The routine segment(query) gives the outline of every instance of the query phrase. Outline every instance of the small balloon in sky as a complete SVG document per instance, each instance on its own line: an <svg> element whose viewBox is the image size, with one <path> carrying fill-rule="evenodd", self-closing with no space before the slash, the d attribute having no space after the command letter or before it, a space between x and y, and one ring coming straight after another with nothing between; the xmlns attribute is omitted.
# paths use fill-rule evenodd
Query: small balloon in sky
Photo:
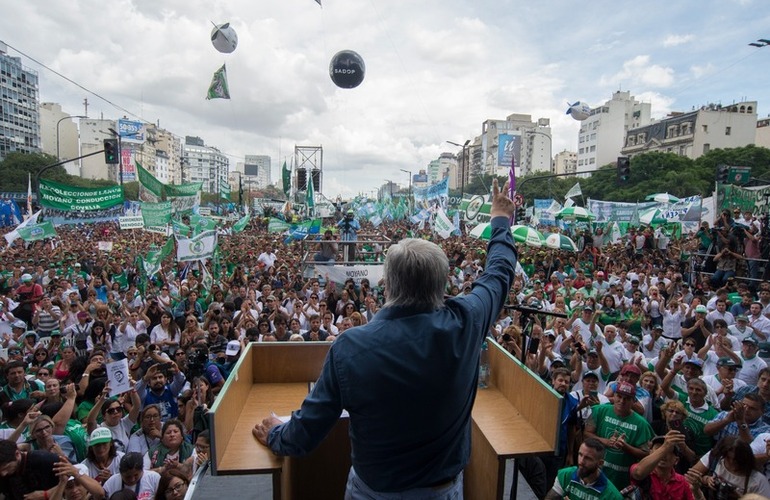
<svg viewBox="0 0 770 500"><path fill-rule="evenodd" d="M582 121L589 117L591 112L590 106L577 100L574 104L570 104L566 114L570 114L575 120Z"/></svg>
<svg viewBox="0 0 770 500"><path fill-rule="evenodd" d="M344 50L335 54L330 62L329 71L331 79L338 87L348 89L357 87L363 81L365 74L365 65L361 56L356 52L349 50Z"/></svg>
<svg viewBox="0 0 770 500"><path fill-rule="evenodd" d="M238 41L237 33L235 31L228 22L220 25L215 25L211 33L211 40L214 47L221 53L231 53L236 49Z"/></svg>

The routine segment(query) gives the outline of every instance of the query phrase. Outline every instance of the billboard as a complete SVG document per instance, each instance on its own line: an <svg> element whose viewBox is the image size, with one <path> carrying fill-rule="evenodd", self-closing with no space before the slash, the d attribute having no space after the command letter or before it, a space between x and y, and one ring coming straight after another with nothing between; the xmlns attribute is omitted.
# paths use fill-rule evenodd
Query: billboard
<svg viewBox="0 0 770 500"><path fill-rule="evenodd" d="M498 137L498 154L497 167L510 167L512 158L515 157L517 167L521 165L520 159L521 139L521 135L501 134Z"/></svg>
<svg viewBox="0 0 770 500"><path fill-rule="evenodd" d="M427 183L428 181L428 175L426 174L414 174L413 177L413 183L416 184L423 183Z"/></svg>
<svg viewBox="0 0 770 500"><path fill-rule="evenodd" d="M133 150L125 148L121 150L121 155L122 177L123 182L131 182L137 180L136 167L134 163Z"/></svg>
<svg viewBox="0 0 770 500"><path fill-rule="evenodd" d="M249 176L258 176L259 174L259 166L256 164L245 164L244 167L244 175Z"/></svg>
<svg viewBox="0 0 770 500"><path fill-rule="evenodd" d="M126 142L137 143L143 143L144 141L143 122L135 121L124 119L119 119L117 124L121 142L128 143Z"/></svg>

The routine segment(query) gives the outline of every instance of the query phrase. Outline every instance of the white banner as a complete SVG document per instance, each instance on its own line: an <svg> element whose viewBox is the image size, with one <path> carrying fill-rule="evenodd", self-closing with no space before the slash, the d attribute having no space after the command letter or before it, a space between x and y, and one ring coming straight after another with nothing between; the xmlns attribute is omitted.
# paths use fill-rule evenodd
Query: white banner
<svg viewBox="0 0 770 500"><path fill-rule="evenodd" d="M436 216L434 222L434 230L444 239L448 238L455 229L453 222L449 219L446 213L443 208L439 207L436 213Z"/></svg>
<svg viewBox="0 0 770 500"><path fill-rule="evenodd" d="M27 219L22 222L12 231L4 235L7 241L8 245L11 245L15 239L20 238L19 229L26 227L28 225L37 224L37 221L42 211L38 211Z"/></svg>
<svg viewBox="0 0 770 500"><path fill-rule="evenodd" d="M210 230L201 233L193 238L177 238L177 260L181 262L199 260L213 257L217 242L217 236L216 231Z"/></svg>
<svg viewBox="0 0 770 500"><path fill-rule="evenodd" d="M123 216L118 218L119 224L121 230L138 229L144 228L144 221L142 216Z"/></svg>
<svg viewBox="0 0 770 500"><path fill-rule="evenodd" d="M111 252L113 248L113 242L109 241L99 241L100 242L97 242L99 251Z"/></svg>
<svg viewBox="0 0 770 500"><path fill-rule="evenodd" d="M565 200L569 199L576 196L580 196L582 195L582 191L579 182L577 182L565 195Z"/></svg>
<svg viewBox="0 0 770 500"><path fill-rule="evenodd" d="M169 226L149 226L144 228L145 231L153 233L160 234L167 236L173 235L173 229Z"/></svg>
<svg viewBox="0 0 770 500"><path fill-rule="evenodd" d="M336 283L344 284L347 279L353 279L358 286L360 283L361 279L368 279L371 286L374 287L382 279L383 273L383 265L379 264L373 265L356 265L352 266L340 265L315 265L315 276L329 277L327 278Z"/></svg>

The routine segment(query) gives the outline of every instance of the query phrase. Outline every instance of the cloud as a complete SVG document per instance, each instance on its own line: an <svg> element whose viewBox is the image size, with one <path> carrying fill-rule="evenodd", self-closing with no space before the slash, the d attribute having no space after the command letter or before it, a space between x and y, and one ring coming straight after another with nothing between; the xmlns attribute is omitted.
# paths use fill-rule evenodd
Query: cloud
<svg viewBox="0 0 770 500"><path fill-rule="evenodd" d="M606 77L603 76L600 80L603 85L616 85L623 84L627 88L632 86L636 88L646 86L663 88L670 87L674 82L674 69L650 63L651 56L647 55L640 55L624 62L622 70L612 76Z"/></svg>
<svg viewBox="0 0 770 500"><path fill-rule="evenodd" d="M713 64L709 62L704 65L694 65L690 67L690 71L694 78L698 79L714 72L716 68Z"/></svg>
<svg viewBox="0 0 770 500"><path fill-rule="evenodd" d="M695 38L695 36L691 34L683 35L673 34L669 35L664 39L663 44L666 47L673 47L692 42Z"/></svg>

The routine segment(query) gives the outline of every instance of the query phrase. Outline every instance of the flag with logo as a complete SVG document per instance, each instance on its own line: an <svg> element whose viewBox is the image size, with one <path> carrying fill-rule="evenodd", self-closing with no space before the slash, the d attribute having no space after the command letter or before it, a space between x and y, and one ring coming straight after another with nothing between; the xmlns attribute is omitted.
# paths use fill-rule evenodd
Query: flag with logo
<svg viewBox="0 0 770 500"><path fill-rule="evenodd" d="M215 230L206 231L192 238L177 238L177 260L180 262L186 262L205 259L213 257L217 242L217 234Z"/></svg>
<svg viewBox="0 0 770 500"><path fill-rule="evenodd" d="M282 183L283 191L286 197L289 197L291 188L291 172L284 160L282 171Z"/></svg>
<svg viewBox="0 0 770 500"><path fill-rule="evenodd" d="M21 237L19 230L29 226L37 224L38 219L42 212L43 211L38 211L30 216L20 224L12 231L4 235L8 245L12 245L14 240Z"/></svg>
<svg viewBox="0 0 770 500"><path fill-rule="evenodd" d="M565 194L565 200L568 199L578 196L582 196L582 191L579 182L575 182L577 183Z"/></svg>
<svg viewBox="0 0 770 500"><path fill-rule="evenodd" d="M55 237L57 234L51 221L46 221L39 224L31 224L24 227L19 226L17 229L19 235L24 241L31 242Z"/></svg>
<svg viewBox="0 0 770 500"><path fill-rule="evenodd" d="M206 98L207 100L220 98L223 99L230 99L229 88L227 81L226 66L224 63L223 66L214 73Z"/></svg>
<svg viewBox="0 0 770 500"><path fill-rule="evenodd" d="M217 226L217 220L194 214L190 216L190 225L192 229L194 236L206 231L215 230Z"/></svg>
<svg viewBox="0 0 770 500"><path fill-rule="evenodd" d="M449 218L443 208L439 207L437 210L433 228L441 237L445 239L450 237L451 233L455 230L455 226Z"/></svg>

